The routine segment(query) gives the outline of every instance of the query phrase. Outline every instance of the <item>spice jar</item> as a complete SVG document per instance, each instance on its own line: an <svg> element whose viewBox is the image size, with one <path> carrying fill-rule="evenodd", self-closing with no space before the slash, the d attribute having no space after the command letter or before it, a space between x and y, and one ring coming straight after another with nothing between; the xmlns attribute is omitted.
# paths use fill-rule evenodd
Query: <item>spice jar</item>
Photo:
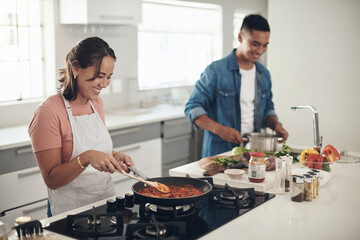
<svg viewBox="0 0 360 240"><path fill-rule="evenodd" d="M304 177L302 176L293 175L292 178L291 198L292 201L297 202L303 202L304 200Z"/></svg>
<svg viewBox="0 0 360 240"><path fill-rule="evenodd" d="M319 189L320 177L320 171L315 169L312 169L313 172L316 173L316 177L317 181L316 186L316 195L320 194L319 193Z"/></svg>
<svg viewBox="0 0 360 240"><path fill-rule="evenodd" d="M262 152L252 152L250 153L251 157L249 162L248 173L249 178L248 176L250 182L254 182L256 183L263 182L265 178L265 169L266 167L264 158L265 154Z"/></svg>
<svg viewBox="0 0 360 240"><path fill-rule="evenodd" d="M312 172L314 171L309 171L307 174L311 175L313 180L313 199L315 199L317 195L316 193L317 183L318 181L317 180L316 173Z"/></svg>
<svg viewBox="0 0 360 240"><path fill-rule="evenodd" d="M276 168L274 186L274 190L276 194L281 194L285 193L285 189L286 171L286 158L279 157L281 158L275 158Z"/></svg>
<svg viewBox="0 0 360 240"><path fill-rule="evenodd" d="M307 201L312 201L313 199L313 180L312 176L308 174L304 174L304 200Z"/></svg>

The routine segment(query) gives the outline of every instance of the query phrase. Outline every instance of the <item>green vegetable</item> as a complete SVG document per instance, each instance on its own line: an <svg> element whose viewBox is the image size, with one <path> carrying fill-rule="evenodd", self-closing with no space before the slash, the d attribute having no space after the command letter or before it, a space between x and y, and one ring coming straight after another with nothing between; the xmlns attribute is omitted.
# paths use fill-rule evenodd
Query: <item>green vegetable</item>
<svg viewBox="0 0 360 240"><path fill-rule="evenodd" d="M285 141L282 146L282 148L279 152L274 155L278 157L282 156L286 156L286 155L291 153L292 150L291 147L287 146L285 143Z"/></svg>
<svg viewBox="0 0 360 240"><path fill-rule="evenodd" d="M326 157L324 157L322 167L324 168L322 170L329 172L331 171L330 164L329 166L328 161Z"/></svg>
<svg viewBox="0 0 360 240"><path fill-rule="evenodd" d="M232 154L235 155L241 156L244 152L254 152L254 150L248 149L241 147L234 147L232 150Z"/></svg>
<svg viewBox="0 0 360 240"><path fill-rule="evenodd" d="M226 166L235 165L240 163L244 163L243 162L242 160L236 160L231 158L225 157L219 157L215 159L214 162L215 163L222 166Z"/></svg>

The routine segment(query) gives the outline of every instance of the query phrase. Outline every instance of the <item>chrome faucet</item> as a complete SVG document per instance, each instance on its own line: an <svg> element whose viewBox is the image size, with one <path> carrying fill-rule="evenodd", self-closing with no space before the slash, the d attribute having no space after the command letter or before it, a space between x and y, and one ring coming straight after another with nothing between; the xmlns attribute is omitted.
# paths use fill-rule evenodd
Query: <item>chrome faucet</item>
<svg viewBox="0 0 360 240"><path fill-rule="evenodd" d="M314 149L318 151L320 154L322 143L322 139L320 139L319 130L318 116L318 112L316 108L313 106L296 106L290 108L294 110L299 109L301 109L308 108L312 110L313 114L313 123L314 141Z"/></svg>

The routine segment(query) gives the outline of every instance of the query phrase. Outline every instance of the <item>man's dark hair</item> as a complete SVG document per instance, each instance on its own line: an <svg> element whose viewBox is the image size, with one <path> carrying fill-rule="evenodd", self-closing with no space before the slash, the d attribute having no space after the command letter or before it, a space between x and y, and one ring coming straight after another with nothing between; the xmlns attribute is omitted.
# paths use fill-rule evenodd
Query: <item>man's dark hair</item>
<svg viewBox="0 0 360 240"><path fill-rule="evenodd" d="M251 33L253 29L254 30L255 30L267 32L267 31L270 32L270 27L266 19L260 15L256 14L252 14L248 15L244 18L240 31L247 31Z"/></svg>

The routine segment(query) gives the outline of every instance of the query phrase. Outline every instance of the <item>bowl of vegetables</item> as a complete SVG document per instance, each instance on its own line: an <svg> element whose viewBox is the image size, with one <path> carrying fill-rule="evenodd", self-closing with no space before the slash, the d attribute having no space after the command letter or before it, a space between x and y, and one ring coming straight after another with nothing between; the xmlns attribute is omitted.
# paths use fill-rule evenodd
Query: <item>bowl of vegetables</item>
<svg viewBox="0 0 360 240"><path fill-rule="evenodd" d="M340 160L340 156L337 150L331 145L328 145L323 149L322 154L312 149L306 149L298 156L298 160L299 160L301 166L311 168L322 170L329 172L331 171L331 167L339 160Z"/></svg>

